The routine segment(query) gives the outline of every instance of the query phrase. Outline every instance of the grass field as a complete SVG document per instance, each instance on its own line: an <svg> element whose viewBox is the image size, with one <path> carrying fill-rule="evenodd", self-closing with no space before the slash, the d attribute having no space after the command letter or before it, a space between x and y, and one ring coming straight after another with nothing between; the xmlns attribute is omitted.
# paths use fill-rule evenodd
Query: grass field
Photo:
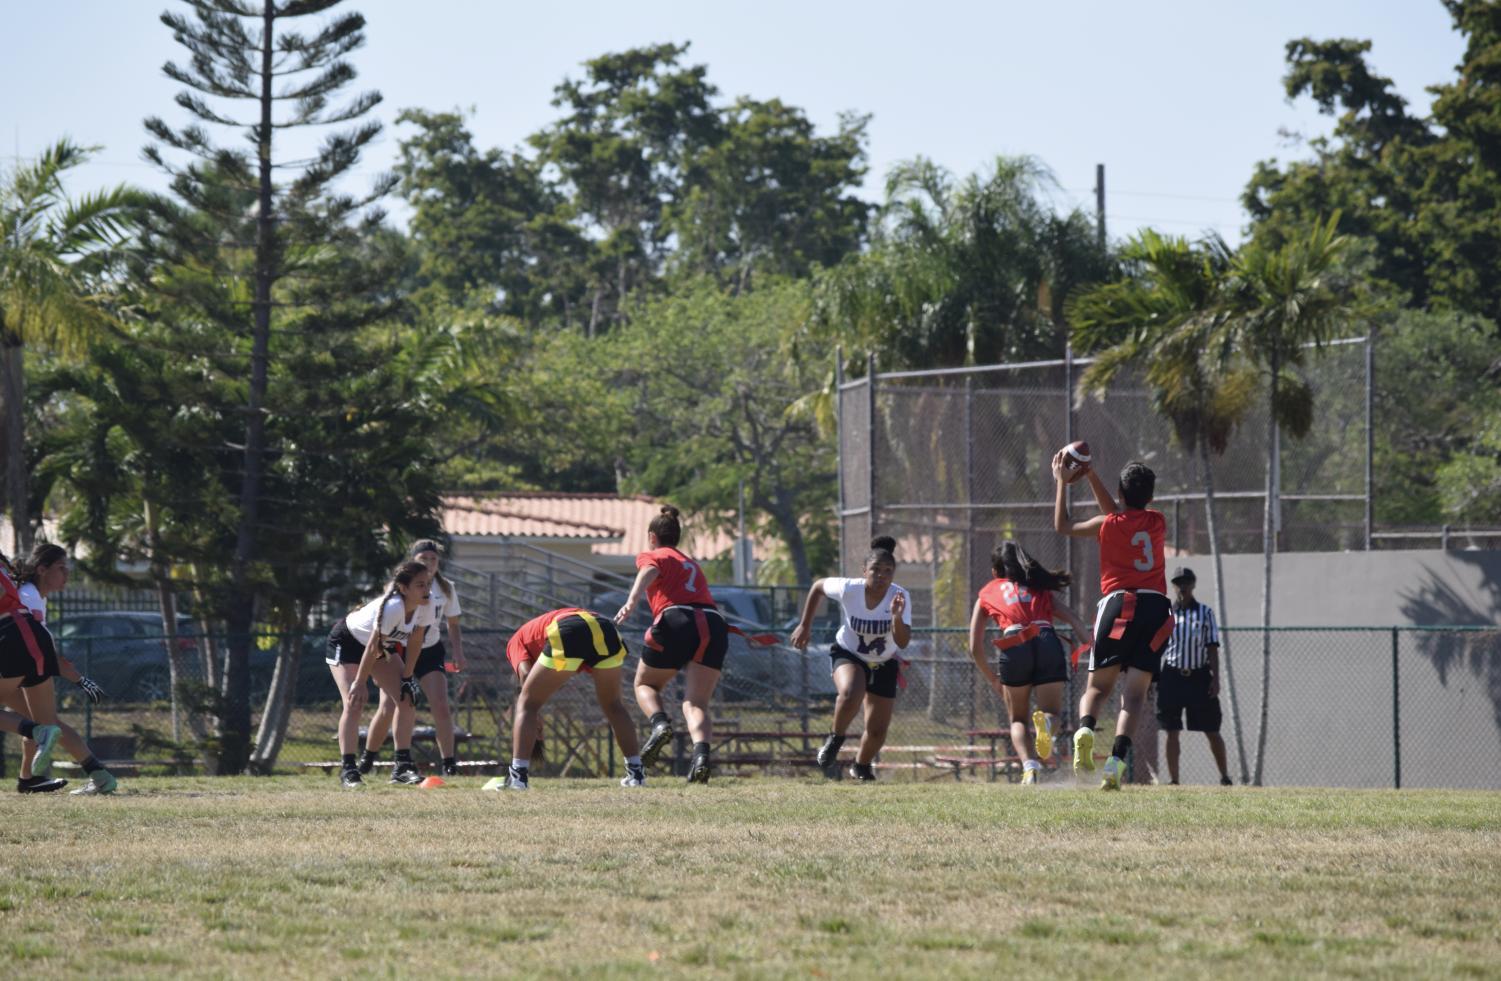
<svg viewBox="0 0 1501 981"><path fill-rule="evenodd" d="M650 976L981 977L1019 968L1032 977L1369 975L1501 977L1501 793L1129 788L1120 794L975 783L860 785L787 779L726 780L692 791L666 779L634 792L596 781L536 781L530 794L482 794L474 777L435 791L376 784L360 795L341 792L332 776L262 779L169 778L128 780L114 799L1 796L0 958L18 978L80 975L449 976L512 974L588 977Z"/></svg>

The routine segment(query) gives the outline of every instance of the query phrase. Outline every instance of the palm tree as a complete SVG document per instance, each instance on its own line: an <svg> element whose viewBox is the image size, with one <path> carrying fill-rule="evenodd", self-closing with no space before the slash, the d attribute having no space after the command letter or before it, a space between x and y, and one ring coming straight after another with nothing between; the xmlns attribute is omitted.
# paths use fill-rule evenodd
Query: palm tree
<svg viewBox="0 0 1501 981"><path fill-rule="evenodd" d="M1354 300L1350 285L1339 266L1349 240L1335 232L1340 215L1336 212L1326 221L1315 225L1306 235L1272 248L1253 241L1241 249L1232 262L1225 315L1213 333L1209 355L1222 365L1248 357L1265 376L1268 391L1266 488L1263 520L1262 679L1253 784L1262 783L1267 726L1271 647L1271 588L1277 503L1276 443L1280 432L1299 438L1310 430L1313 419L1313 392L1293 370L1340 333L1349 320Z"/></svg>
<svg viewBox="0 0 1501 981"><path fill-rule="evenodd" d="M1222 240L1214 236L1199 244L1146 231L1126 244L1120 254L1126 277L1074 295L1067 306L1074 344L1081 353L1098 352L1080 379L1081 391L1102 396L1127 368L1139 369L1148 388L1154 410L1169 421L1180 444L1199 454L1203 473L1206 518L1216 586L1216 601L1223 619L1226 608L1225 586L1215 504L1213 456L1223 454L1231 434L1254 405L1258 384L1257 372L1245 361L1220 361L1205 356L1209 339L1221 328L1232 256ZM1242 782L1249 778L1227 636L1222 637L1222 663Z"/></svg>
<svg viewBox="0 0 1501 981"><path fill-rule="evenodd" d="M12 527L14 554L24 554L30 549L32 532L24 441L25 379L23 353L27 345L43 345L62 353L76 353L91 335L111 323L106 308L106 275L118 248L132 226L131 215L140 197L124 185L71 201L63 191L64 173L86 161L97 148L82 147L64 138L27 166L18 166L0 185L0 365L0 398L3 402L5 458L5 490Z"/></svg>

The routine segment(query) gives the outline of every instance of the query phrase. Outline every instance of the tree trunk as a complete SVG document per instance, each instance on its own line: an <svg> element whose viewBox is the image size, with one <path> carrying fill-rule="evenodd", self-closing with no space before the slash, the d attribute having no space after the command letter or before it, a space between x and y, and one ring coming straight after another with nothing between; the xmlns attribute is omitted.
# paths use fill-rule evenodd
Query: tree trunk
<svg viewBox="0 0 1501 981"><path fill-rule="evenodd" d="M1277 419L1276 410L1279 391L1280 358L1274 347L1270 361L1271 379L1269 389L1267 436L1267 449L1268 459L1266 476L1263 529L1263 588L1261 617L1262 643L1261 687L1256 751L1253 778L1253 785L1262 786L1269 705L1269 693L1271 650L1272 581L1273 557L1275 543L1274 520L1277 487L1276 456Z"/></svg>
<svg viewBox="0 0 1501 981"><path fill-rule="evenodd" d="M23 347L17 339L7 331L4 340L0 342L0 370L3 383L5 454L5 490L12 529L12 539L9 545L11 555L17 563L28 558L32 545L32 524L29 509L29 476L26 464L24 434L25 388Z"/></svg>
<svg viewBox="0 0 1501 981"><path fill-rule="evenodd" d="M773 499L758 495L752 496L772 517L777 524L782 538L788 549L789 557L799 584L812 582L811 569L807 556L807 551L797 514L790 495L784 490L778 490Z"/></svg>
<svg viewBox="0 0 1501 981"><path fill-rule="evenodd" d="M297 631L297 624L283 624L283 633L270 686L251 757L251 771L263 775L269 774L283 745L290 718L299 671L302 635ZM305 610L298 618L299 623L306 623Z"/></svg>
<svg viewBox="0 0 1501 981"><path fill-rule="evenodd" d="M1217 608L1220 628L1226 625L1226 597L1221 548L1217 533L1217 520L1214 490L1212 455L1206 439L1200 438L1199 445L1204 477L1206 521L1215 579ZM1230 710L1231 728L1234 737L1242 785L1249 782L1249 773L1236 692L1232 672L1228 636L1220 629L1220 662L1225 691Z"/></svg>
<svg viewBox="0 0 1501 981"><path fill-rule="evenodd" d="M171 728L172 741L177 744L182 742L181 723L180 686L188 673L178 637L176 604L166 560L161 546L157 511L152 501L147 497L143 502L143 511L150 553L151 574L157 589L164 634L166 639L169 667ZM193 720L199 724L192 725L196 737L204 735L197 713L193 713Z"/></svg>
<svg viewBox="0 0 1501 981"><path fill-rule="evenodd" d="M191 570L194 582L194 592L195 606L199 615L197 625L200 641L201 676L204 685L214 691L219 690L220 683L219 661L217 651L217 642L218 632L215 628L216 624L208 615L211 605L203 585L207 580L206 571L200 563L192 563Z"/></svg>
<svg viewBox="0 0 1501 981"><path fill-rule="evenodd" d="M249 660L256 606L255 587L251 580L251 567L256 557L256 537L265 441L265 398L268 385L268 358L272 288L277 264L272 192L272 147L273 63L275 6L267 0L264 8L260 76L260 122L257 129L259 184L256 232L251 375L248 396L245 445L239 521L232 576L233 595L228 613L228 655L224 675L224 705L220 725L220 773L241 773L249 762L250 745Z"/></svg>

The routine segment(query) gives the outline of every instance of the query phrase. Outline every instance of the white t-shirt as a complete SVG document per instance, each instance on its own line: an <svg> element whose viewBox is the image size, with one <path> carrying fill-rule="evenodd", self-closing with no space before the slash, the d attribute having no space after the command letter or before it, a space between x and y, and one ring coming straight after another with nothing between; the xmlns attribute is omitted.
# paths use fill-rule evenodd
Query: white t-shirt
<svg viewBox="0 0 1501 981"><path fill-rule="evenodd" d="M35 584L30 582L20 585L18 592L21 602L30 609L35 619L40 622L45 622L47 602L45 598L41 596Z"/></svg>
<svg viewBox="0 0 1501 981"><path fill-rule="evenodd" d="M394 651L397 645L404 645L414 630L419 627L427 627L430 633L435 626L432 604L424 604L413 611L410 619L404 619L404 604L400 595L373 600L346 617L346 624L351 634L362 644L368 644L375 627L377 610L381 610L381 623L384 647L389 652Z"/></svg>
<svg viewBox="0 0 1501 981"><path fill-rule="evenodd" d="M873 609L865 605L865 582L858 578L828 578L823 581L824 595L841 603L842 620L836 636L838 646L857 655L869 664L883 663L893 657L900 648L895 642L891 604L896 595L903 595L905 604L901 621L911 627L911 598L905 589L893 584Z"/></svg>
<svg viewBox="0 0 1501 981"><path fill-rule="evenodd" d="M444 593L442 588L435 578L430 589L430 607L433 612L433 628L428 630L424 636L423 649L434 647L444 639L443 627L447 619L461 616L462 612L457 588L450 582L454 594L451 599Z"/></svg>

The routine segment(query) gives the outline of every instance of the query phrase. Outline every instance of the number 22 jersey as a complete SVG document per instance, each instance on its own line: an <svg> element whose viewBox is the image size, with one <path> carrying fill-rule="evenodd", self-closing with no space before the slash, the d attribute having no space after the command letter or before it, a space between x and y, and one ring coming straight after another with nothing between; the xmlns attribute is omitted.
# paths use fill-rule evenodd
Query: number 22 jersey
<svg viewBox="0 0 1501 981"><path fill-rule="evenodd" d="M1128 509L1107 516L1097 533L1100 549L1101 584L1102 596L1126 589L1155 591L1166 595L1167 587L1165 573L1165 519L1161 512L1150 509Z"/></svg>

